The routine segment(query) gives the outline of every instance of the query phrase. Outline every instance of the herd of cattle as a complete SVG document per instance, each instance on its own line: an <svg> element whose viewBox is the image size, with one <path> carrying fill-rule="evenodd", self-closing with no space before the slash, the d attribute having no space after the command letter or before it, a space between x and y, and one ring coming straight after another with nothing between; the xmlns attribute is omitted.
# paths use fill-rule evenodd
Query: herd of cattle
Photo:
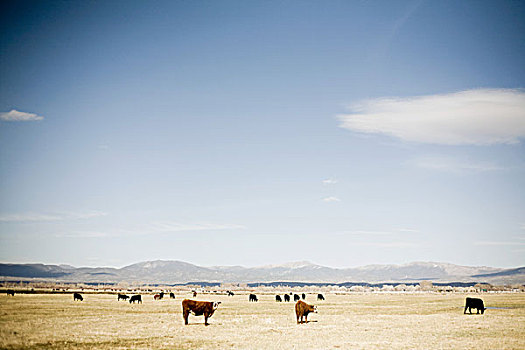
<svg viewBox="0 0 525 350"><path fill-rule="evenodd" d="M222 302L195 301L197 300L184 299L182 302L183 317L185 325L188 325L188 318L190 313L196 316L204 316L205 325L208 326L208 318L212 316ZM296 303L295 308L296 319L298 324L308 322L307 317L309 313L317 313L317 307L313 305L309 305L300 299L307 299L304 293L300 296L297 294L288 293L283 295L285 303L290 301L292 295ZM482 299L467 297L463 314L467 314L467 308L472 315L472 309L476 309L478 314L484 314L486 308ZM142 303L142 296L138 294L131 296L119 293L117 296L117 301L125 300L126 302L129 298L129 303ZM79 293L75 292L73 295L73 301L83 301L83 296ZM258 297L254 294L249 294L248 298L249 302L258 302ZM164 293L154 294L154 300L159 300L163 299ZM317 301L325 301L323 294L317 294ZM280 295L275 295L276 302L282 302L283 300ZM15 294L13 290L7 290L6 293L12 296ZM233 292L227 290L227 296L234 296ZM170 293L170 298L175 299L174 293ZM193 297L196 297L197 293L193 291Z"/></svg>

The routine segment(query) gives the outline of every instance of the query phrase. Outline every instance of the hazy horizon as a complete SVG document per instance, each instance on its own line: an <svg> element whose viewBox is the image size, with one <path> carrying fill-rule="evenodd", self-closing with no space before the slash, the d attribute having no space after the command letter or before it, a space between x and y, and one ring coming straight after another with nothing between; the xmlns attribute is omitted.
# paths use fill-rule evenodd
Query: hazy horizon
<svg viewBox="0 0 525 350"><path fill-rule="evenodd" d="M386 264L361 264L350 266L333 266L320 264L310 261L289 261L278 263L271 263L259 265L242 265L238 264L230 265L204 265L192 262L175 259L168 260L164 259L155 259L151 260L139 261L118 266L102 265L75 265L64 263L53 263L31 262L20 262L0 261L0 264L38 264L62 266L71 266L75 268L111 268L120 269L132 265L148 262L156 262L160 261L165 262L180 262L192 265L209 268L216 267L233 267L237 266L247 268L275 267L301 263L314 265L336 269L356 268L368 266L401 266L415 264L448 264L460 266L485 267L509 269L523 267L521 266L501 266L479 265L464 265L441 261L413 261L397 264L391 263L393 264L384 263Z"/></svg>
<svg viewBox="0 0 525 350"><path fill-rule="evenodd" d="M525 265L525 2L506 1L260 1L161 1L153 2L101 1L3 1L0 7L0 261L68 264L75 266L123 266L147 260L180 260L203 266L230 265L253 266L308 260L324 266L342 267L434 261L470 266L516 267Z"/></svg>

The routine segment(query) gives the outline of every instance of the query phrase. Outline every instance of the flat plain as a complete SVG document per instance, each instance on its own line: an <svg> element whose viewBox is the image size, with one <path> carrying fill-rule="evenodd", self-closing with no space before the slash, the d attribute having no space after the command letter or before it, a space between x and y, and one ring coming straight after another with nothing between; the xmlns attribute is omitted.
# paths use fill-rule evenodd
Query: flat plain
<svg viewBox="0 0 525 350"><path fill-rule="evenodd" d="M243 293L233 296L201 294L194 298L188 293L177 293L175 299L153 300L153 295L142 294L143 304L132 304L117 300L117 294L86 294L82 302L74 302L72 294L18 294L14 296L0 295L0 348L5 349L254 349L525 349L525 293L446 294L432 293L356 293L341 295L325 294L326 301L316 301L316 294L307 294L306 302L318 306L319 313L310 315L308 324L296 324L293 302L276 303L274 294L258 294L259 302L248 302L248 295ZM205 327L203 317L190 316L190 324L184 327L180 302L185 298L221 302L220 307L211 318L209 326ZM481 297L488 308L484 315L462 314L466 296Z"/></svg>

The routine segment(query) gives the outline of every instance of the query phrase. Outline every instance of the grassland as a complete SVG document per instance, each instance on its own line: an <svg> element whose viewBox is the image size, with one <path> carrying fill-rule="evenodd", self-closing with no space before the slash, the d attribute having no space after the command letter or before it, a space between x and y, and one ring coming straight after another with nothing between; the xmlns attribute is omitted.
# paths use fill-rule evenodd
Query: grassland
<svg viewBox="0 0 525 350"><path fill-rule="evenodd" d="M5 349L215 349L455 349L525 349L525 293L481 294L488 309L483 315L463 315L465 294L418 293L410 294L368 293L370 294L326 295L326 301L317 302L312 294L307 295L307 301L318 306L319 313L310 315L308 324L296 325L293 303L276 303L273 295L259 295L259 303L249 303L247 294L237 294L233 297L218 295L200 295L195 299L221 301L220 307L210 320L211 325L205 328L203 317L190 316L190 325L184 327L181 312L181 299L190 298L190 294L177 294L175 300L167 298L155 302L152 295L143 295L143 305L117 301L116 295L104 294L84 294L84 302L74 302L71 294L17 294L13 297L0 294L0 348Z"/></svg>

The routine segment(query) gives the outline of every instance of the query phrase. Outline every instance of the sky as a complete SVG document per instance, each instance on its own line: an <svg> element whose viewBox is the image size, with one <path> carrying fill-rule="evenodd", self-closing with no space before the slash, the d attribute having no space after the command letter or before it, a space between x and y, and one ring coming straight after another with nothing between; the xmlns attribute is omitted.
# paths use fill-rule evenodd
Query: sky
<svg viewBox="0 0 525 350"><path fill-rule="evenodd" d="M370 264L403 264L419 260L512 268L525 265L525 2L511 1L32 1L7 0L0 4L0 262L120 267L144 260L180 260L204 266L227 265L255 266L305 260L332 267L352 267Z"/></svg>

